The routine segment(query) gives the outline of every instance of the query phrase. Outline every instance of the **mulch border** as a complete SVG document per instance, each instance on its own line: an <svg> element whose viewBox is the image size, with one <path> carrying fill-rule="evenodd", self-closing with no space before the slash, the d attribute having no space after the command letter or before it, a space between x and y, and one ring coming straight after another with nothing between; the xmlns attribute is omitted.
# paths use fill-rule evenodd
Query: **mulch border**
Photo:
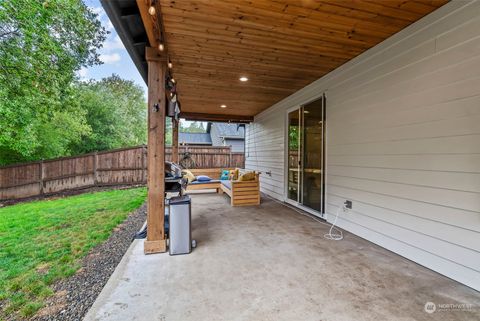
<svg viewBox="0 0 480 321"><path fill-rule="evenodd" d="M81 268L71 277L57 281L52 287L56 294L48 298L44 307L38 311L29 321L77 321L82 319L93 304L133 241L134 234L140 230L146 219L146 203L139 208L131 213L124 222L117 226L112 234L106 241L92 249L86 257L81 260Z"/></svg>

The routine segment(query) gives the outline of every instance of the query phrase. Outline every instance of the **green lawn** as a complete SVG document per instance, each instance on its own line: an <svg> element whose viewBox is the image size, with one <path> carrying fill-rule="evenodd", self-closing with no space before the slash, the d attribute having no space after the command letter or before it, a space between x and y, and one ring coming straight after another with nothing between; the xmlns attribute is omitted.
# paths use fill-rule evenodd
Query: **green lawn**
<svg viewBox="0 0 480 321"><path fill-rule="evenodd" d="M108 238L114 228L126 218L128 213L139 207L146 200L146 188L134 188L136 189L118 190L90 193L53 200L46 200L14 205L0 209L0 300L7 303L6 307L0 313L0 320L8 314L17 313L24 317L32 315L42 306L44 299L53 294L50 285L58 279L69 276L75 273L79 267L80 261L90 249Z"/></svg>

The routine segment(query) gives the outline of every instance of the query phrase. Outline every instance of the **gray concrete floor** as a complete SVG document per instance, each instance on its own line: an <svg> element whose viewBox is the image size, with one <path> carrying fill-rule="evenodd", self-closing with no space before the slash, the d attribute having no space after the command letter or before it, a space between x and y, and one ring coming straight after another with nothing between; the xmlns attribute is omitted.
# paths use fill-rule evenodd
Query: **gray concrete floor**
<svg viewBox="0 0 480 321"><path fill-rule="evenodd" d="M167 254L143 255L143 241L134 242L84 320L134 320L183 321L220 320L224 321L247 320L275 321L284 320L321 321L332 320L480 320L480 293L460 284L347 232L343 241L329 241L322 237L329 228L267 198L263 198L261 206L253 207L231 208L226 196L211 194L193 195L193 235L199 245L190 255L172 256ZM466 311L438 310L431 314L424 312L425 302L440 304L472 304Z"/></svg>

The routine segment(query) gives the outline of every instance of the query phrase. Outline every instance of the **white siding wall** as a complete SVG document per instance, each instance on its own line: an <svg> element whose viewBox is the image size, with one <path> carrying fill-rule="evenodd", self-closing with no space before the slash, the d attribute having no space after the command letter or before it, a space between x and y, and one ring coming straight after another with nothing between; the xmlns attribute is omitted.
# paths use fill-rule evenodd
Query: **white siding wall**
<svg viewBox="0 0 480 321"><path fill-rule="evenodd" d="M246 154L245 167L248 169L255 169L262 172L261 178L261 191L283 201L284 187L284 166L283 168L285 154L284 151L284 123L285 117L283 112L276 112L269 115L260 121L256 118L254 123L249 124L246 128L246 145L245 150ZM270 171L271 175L266 174Z"/></svg>
<svg viewBox="0 0 480 321"><path fill-rule="evenodd" d="M247 167L272 172L272 178L262 174L262 191L284 200L284 153L285 109L310 101L325 92L327 97L327 209L329 221L338 207L346 198L353 201L353 211L340 216L339 225L347 230L480 291L480 1L453 1L329 74L270 108L255 118L255 123L249 127L247 138Z"/></svg>

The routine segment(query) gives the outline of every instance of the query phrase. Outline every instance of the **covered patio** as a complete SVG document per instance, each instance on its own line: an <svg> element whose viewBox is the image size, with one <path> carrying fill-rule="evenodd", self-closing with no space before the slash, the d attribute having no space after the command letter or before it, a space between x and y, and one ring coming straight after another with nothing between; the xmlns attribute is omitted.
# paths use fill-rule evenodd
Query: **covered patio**
<svg viewBox="0 0 480 321"><path fill-rule="evenodd" d="M193 236L199 245L189 256L143 255L143 242L138 240L134 242L86 317L85 321L154 320L180 320L184 321L213 320L298 320L307 321L330 320L432 320L432 315L424 311L426 302L461 304L472 304L463 311L448 310L435 312L435 320L475 320L480 318L480 310L476 309L480 304L478 292L347 232L343 241L337 242L324 239L323 235L328 232L328 227L269 198L264 198L262 204L256 207L231 207L227 198L214 194L193 195Z"/></svg>
<svg viewBox="0 0 480 321"><path fill-rule="evenodd" d="M229 1L105 0L102 4L148 86L148 239L135 242L88 315L86 320L356 320L429 320L436 307L435 319L466 320L480 318L480 236L480 154L479 135L480 1L407 0L391 1ZM181 102L181 111L173 123L173 160L178 159L178 117L192 120L246 123L246 169L260 172L261 205L232 209L225 195L194 195L192 203L194 236L199 245L189 256L148 255L166 252L168 243L164 228L164 183L165 119L173 96ZM322 238L333 222L348 233L342 241L334 242ZM300 215L304 210L317 220ZM340 211L345 203L349 210Z"/></svg>

